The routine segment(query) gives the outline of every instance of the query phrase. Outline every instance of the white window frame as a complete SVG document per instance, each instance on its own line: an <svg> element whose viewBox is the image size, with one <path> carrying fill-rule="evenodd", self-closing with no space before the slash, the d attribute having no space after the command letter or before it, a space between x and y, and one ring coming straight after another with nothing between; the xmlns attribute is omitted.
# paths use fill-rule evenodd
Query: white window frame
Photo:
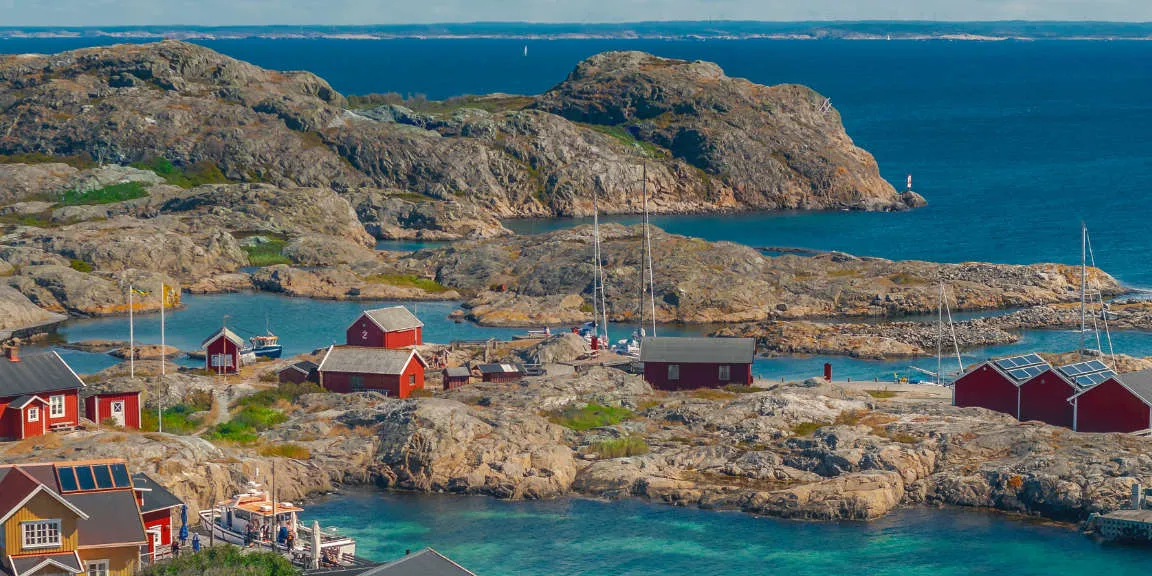
<svg viewBox="0 0 1152 576"><path fill-rule="evenodd" d="M97 560L88 560L85 564L85 572L86 576L109 576L110 572L108 559L101 559Z"/></svg>
<svg viewBox="0 0 1152 576"><path fill-rule="evenodd" d="M416 383L416 376L415 374L411 374L410 376L409 374L409 386L414 387Z"/></svg>
<svg viewBox="0 0 1152 576"><path fill-rule="evenodd" d="M27 422L38 422L40 412L38 407L29 407L27 410Z"/></svg>
<svg viewBox="0 0 1152 576"><path fill-rule="evenodd" d="M731 369L730 365L720 365L718 369L718 379L721 381L726 382L731 380Z"/></svg>
<svg viewBox="0 0 1152 576"><path fill-rule="evenodd" d="M50 418L58 418L65 417L67 413L66 400L66 395L52 395L49 399L50 412L49 415Z"/></svg>
<svg viewBox="0 0 1152 576"><path fill-rule="evenodd" d="M671 381L680 381L680 364L668 364L668 379Z"/></svg>
<svg viewBox="0 0 1152 576"><path fill-rule="evenodd" d="M23 549L59 548L62 544L61 523L60 519L53 519L51 520L41 520L21 522L21 541ZM53 527L55 532L55 541L49 540ZM40 526L45 528L43 534L37 534L36 531ZM30 537L29 528L33 531L31 534L33 540L30 544ZM39 542L35 540L44 540Z"/></svg>

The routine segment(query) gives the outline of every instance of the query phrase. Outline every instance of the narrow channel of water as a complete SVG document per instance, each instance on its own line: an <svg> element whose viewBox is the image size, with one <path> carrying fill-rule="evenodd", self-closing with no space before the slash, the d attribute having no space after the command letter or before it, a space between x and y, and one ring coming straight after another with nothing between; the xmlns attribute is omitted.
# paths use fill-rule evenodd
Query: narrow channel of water
<svg viewBox="0 0 1152 576"><path fill-rule="evenodd" d="M1034 576L1143 575L1152 561L1152 553L1145 549L1100 544L1068 528L1015 519L1004 515L959 509L906 508L876 522L811 523L760 518L737 512L708 511L628 501L609 503L578 498L535 502L502 502L490 498L441 495L404 495L357 491L325 498L307 507L306 520L316 519L358 539L358 554L381 561L398 559L407 551L432 546L481 576L739 576L781 574L792 576L825 576L841 574L916 576L993 575Z"/></svg>

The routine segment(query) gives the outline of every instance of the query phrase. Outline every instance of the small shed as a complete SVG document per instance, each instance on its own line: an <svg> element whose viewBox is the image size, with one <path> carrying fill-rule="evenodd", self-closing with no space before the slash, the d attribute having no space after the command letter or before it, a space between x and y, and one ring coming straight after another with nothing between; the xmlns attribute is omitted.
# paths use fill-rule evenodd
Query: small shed
<svg viewBox="0 0 1152 576"><path fill-rule="evenodd" d="M1073 403L1074 419L1074 430L1081 432L1136 432L1152 428L1152 369L1118 375L1113 375L1098 384L1079 393L1068 399Z"/></svg>
<svg viewBox="0 0 1152 576"><path fill-rule="evenodd" d="M960 407L980 407L1004 413L1019 418L1021 405L1021 385L1050 370L1050 366L1037 354L1028 354L1019 356L989 360L974 366L963 375L956 379L953 385L953 405Z"/></svg>
<svg viewBox="0 0 1152 576"><path fill-rule="evenodd" d="M418 346L423 344L422 333L423 323L403 305L365 311L350 325L346 332L346 345L351 346L398 349L410 346Z"/></svg>
<svg viewBox="0 0 1152 576"><path fill-rule="evenodd" d="M133 429L141 429L141 412L140 391L114 391L94 394L85 398L85 416L94 423L101 424L107 420L114 421L117 426Z"/></svg>
<svg viewBox="0 0 1152 576"><path fill-rule="evenodd" d="M174 536L173 517L184 503L159 483L144 473L136 473L131 476L134 491L148 542L148 554L166 554Z"/></svg>
<svg viewBox="0 0 1152 576"><path fill-rule="evenodd" d="M645 379L655 388L665 390L676 390L721 387L732 384L749 386L753 383L752 364L755 356L756 340L749 338L674 337L650 337L642 340L640 361L643 365Z"/></svg>
<svg viewBox="0 0 1152 576"><path fill-rule="evenodd" d="M320 385L331 392L349 393L367 391L377 391L393 397L406 398L415 390L423 388L427 363L415 350L397 350L367 347L333 346L327 352L318 367Z"/></svg>
<svg viewBox="0 0 1152 576"><path fill-rule="evenodd" d="M519 381L524 375L524 371L521 366L515 364L501 363L494 363L490 364L482 364L478 366L483 382L491 382L498 383Z"/></svg>
<svg viewBox="0 0 1152 576"><path fill-rule="evenodd" d="M317 370L319 365L314 362L310 361L301 361L292 364L280 370L278 374L278 380L281 384L289 382L299 384L306 382L319 383L319 376Z"/></svg>
<svg viewBox="0 0 1152 576"><path fill-rule="evenodd" d="M471 371L465 366L445 368L442 372L444 390L450 390L464 386L469 383L471 376Z"/></svg>
<svg viewBox="0 0 1152 576"><path fill-rule="evenodd" d="M1022 421L1040 421L1053 425L1072 428L1074 424L1074 406L1069 399L1077 394L1102 382L1116 374L1099 359L1049 369L1019 385L1020 397L1020 408L1018 419Z"/></svg>
<svg viewBox="0 0 1152 576"><path fill-rule="evenodd" d="M217 374L234 374L238 372L241 364L241 351L244 345L244 340L226 327L221 327L218 331L203 341L201 348L205 354L205 368Z"/></svg>

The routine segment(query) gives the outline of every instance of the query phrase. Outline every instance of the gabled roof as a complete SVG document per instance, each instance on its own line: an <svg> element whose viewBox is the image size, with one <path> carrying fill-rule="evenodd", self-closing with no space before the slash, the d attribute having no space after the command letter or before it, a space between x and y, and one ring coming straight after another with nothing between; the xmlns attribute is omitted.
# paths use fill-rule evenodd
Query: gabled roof
<svg viewBox="0 0 1152 576"><path fill-rule="evenodd" d="M207 347L212 342L222 337L227 339L239 347L243 347L244 343L242 338L226 327L222 327L202 342L201 347L202 349Z"/></svg>
<svg viewBox="0 0 1152 576"><path fill-rule="evenodd" d="M518 365L505 363L491 363L489 364L482 364L477 367L482 374L518 374L524 372Z"/></svg>
<svg viewBox="0 0 1152 576"><path fill-rule="evenodd" d="M642 340L640 362L668 362L685 364L700 363L739 364L751 364L754 360L756 344L753 338L675 337L649 337Z"/></svg>
<svg viewBox="0 0 1152 576"><path fill-rule="evenodd" d="M19 465L9 467L0 484L0 524L4 523L17 511L24 506L38 494L43 493L56 500L78 515L82 519L87 519L88 515L85 511L67 500L58 493L55 486L46 485L30 474L21 469Z"/></svg>
<svg viewBox="0 0 1152 576"><path fill-rule="evenodd" d="M77 551L68 552L46 555L41 555L17 557L8 556L13 576L22 576L34 574L43 568L50 566L54 566L74 574L85 572L79 558Z"/></svg>
<svg viewBox="0 0 1152 576"><path fill-rule="evenodd" d="M300 361L285 367L279 371L282 372L289 370L294 370L306 375L308 375L317 370L319 366L315 362L309 361Z"/></svg>
<svg viewBox="0 0 1152 576"><path fill-rule="evenodd" d="M25 355L15 362L0 358L0 397L14 397L44 393L55 391L84 388L84 383L56 352Z"/></svg>
<svg viewBox="0 0 1152 576"><path fill-rule="evenodd" d="M431 548L426 548L416 553L407 555L399 560L370 569L360 574L360 576L477 576Z"/></svg>
<svg viewBox="0 0 1152 576"><path fill-rule="evenodd" d="M403 331L425 326L422 322L404 306L395 306L384 308L364 311L363 315L367 317L383 330L387 332Z"/></svg>
<svg viewBox="0 0 1152 576"><path fill-rule="evenodd" d="M458 366L456 367L449 367L444 369L444 372L450 377L471 377L471 371L467 367L463 366Z"/></svg>
<svg viewBox="0 0 1152 576"><path fill-rule="evenodd" d="M32 403L35 402L43 404L47 404L47 401L35 395L26 395L13 399L12 401L8 406L8 408L18 410L22 409Z"/></svg>
<svg viewBox="0 0 1152 576"><path fill-rule="evenodd" d="M132 482L135 489L141 492L142 498L141 512L145 513L174 508L180 506L184 503L161 484L152 479L146 473L137 473L132 475Z"/></svg>
<svg viewBox="0 0 1152 576"><path fill-rule="evenodd" d="M1108 379L1116 382L1129 391L1147 405L1152 407L1152 368L1139 371L1113 376ZM1083 390L1069 398L1070 401L1092 391L1104 383L1104 382Z"/></svg>
<svg viewBox="0 0 1152 576"><path fill-rule="evenodd" d="M427 362L414 350L403 350L365 347L339 346L331 346L318 367L318 372L341 372L346 373L396 375L402 374L413 357L426 368Z"/></svg>
<svg viewBox="0 0 1152 576"><path fill-rule="evenodd" d="M80 520L78 526L78 546L106 546L116 544L146 544L146 539L143 524L133 491L126 489L98 492L81 492L68 494L64 497L78 508L85 511L88 515Z"/></svg>

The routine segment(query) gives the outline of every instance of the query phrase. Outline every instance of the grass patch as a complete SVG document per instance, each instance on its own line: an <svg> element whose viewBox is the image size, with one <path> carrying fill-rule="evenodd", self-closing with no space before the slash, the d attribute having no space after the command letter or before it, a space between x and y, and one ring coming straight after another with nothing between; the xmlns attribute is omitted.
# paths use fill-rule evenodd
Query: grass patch
<svg viewBox="0 0 1152 576"><path fill-rule="evenodd" d="M286 243L284 240L276 239L271 239L266 242L242 247L248 258L250 266L262 267L283 264L291 264L292 260L282 253Z"/></svg>
<svg viewBox="0 0 1152 576"><path fill-rule="evenodd" d="M432 279L425 278L410 274L376 274L365 278L365 281L373 283L384 284L392 286L417 288L430 293L439 293L449 291L449 288Z"/></svg>
<svg viewBox="0 0 1152 576"><path fill-rule="evenodd" d="M645 454L649 452L649 447L644 438L639 436L630 436L622 438L593 443L590 447L591 451L596 454L599 458L606 459L627 457L641 455Z"/></svg>
<svg viewBox="0 0 1152 576"><path fill-rule="evenodd" d="M67 156L55 156L37 152L6 155L0 154L0 164L33 164L56 163L63 163L81 170L93 168L97 167L97 163L86 153L77 155Z"/></svg>
<svg viewBox="0 0 1152 576"><path fill-rule="evenodd" d="M83 191L71 190L64 192L59 203L66 206L89 205L100 205L121 202L147 196L148 192L140 182L124 182L93 190Z"/></svg>
<svg viewBox="0 0 1152 576"><path fill-rule="evenodd" d="M730 384L723 387L723 390L735 394L746 394L764 391L762 389L746 385L734 384Z"/></svg>
<svg viewBox="0 0 1152 576"><path fill-rule="evenodd" d="M793 426L792 429L793 434L797 436L809 436L817 430L829 424L822 422L802 422Z"/></svg>
<svg viewBox="0 0 1152 576"><path fill-rule="evenodd" d="M209 409L185 404L178 404L164 409L162 415L163 432L180 435L188 435L200 428L202 424L201 419L190 416L194 413ZM158 431L156 409L142 409L141 414L141 431Z"/></svg>
<svg viewBox="0 0 1152 576"><path fill-rule="evenodd" d="M162 157L154 157L143 162L133 163L132 166L139 169L149 170L164 178L170 184L185 188L192 188L200 185L228 183L230 181L212 161L201 161L186 167L177 166L167 159Z"/></svg>
<svg viewBox="0 0 1152 576"><path fill-rule="evenodd" d="M897 396L899 394L895 391L883 390L864 390L870 396L877 399L889 399Z"/></svg>
<svg viewBox="0 0 1152 576"><path fill-rule="evenodd" d="M667 155L667 151L660 147L645 141L637 140L627 128L621 125L610 125L584 124L583 126L611 137L614 139L627 146L637 146L643 151L645 155L652 157L663 157Z"/></svg>
<svg viewBox="0 0 1152 576"><path fill-rule="evenodd" d="M834 422L835 425L845 425L854 426L860 423L866 414L866 412L862 410L847 410L840 413L837 417Z"/></svg>
<svg viewBox="0 0 1152 576"><path fill-rule="evenodd" d="M310 458L310 451L306 447L290 443L267 445L260 447L259 452L262 456L271 457L280 457L301 460L306 460Z"/></svg>
<svg viewBox="0 0 1152 576"><path fill-rule="evenodd" d="M552 422L574 430L581 431L616 424L633 416L633 412L626 408L601 405L596 403L590 403L582 407L570 407L550 416Z"/></svg>
<svg viewBox="0 0 1152 576"><path fill-rule="evenodd" d="M917 285L924 285L928 283L921 277L906 273L899 273L889 277L892 282L898 285L912 286Z"/></svg>
<svg viewBox="0 0 1152 576"><path fill-rule="evenodd" d="M70 267L75 270L86 273L90 273L93 269L91 265L87 262L83 260L77 259L70 259Z"/></svg>
<svg viewBox="0 0 1152 576"><path fill-rule="evenodd" d="M365 109L388 105L396 105L403 106L417 112L429 114L447 114L462 108L472 108L484 110L493 113L508 111L524 110L535 101L532 96L518 96L512 95L499 97L467 95L452 97L442 101L430 100L423 94L410 95L406 97L394 92L381 94L351 95L346 97L350 109Z"/></svg>
<svg viewBox="0 0 1152 576"><path fill-rule="evenodd" d="M259 433L287 421L287 417L279 408L273 407L287 405L305 394L324 391L318 385L308 382L301 384L286 382L273 389L265 390L242 398L238 401L229 421L216 426L204 434L204 439L242 444L250 444L259 440Z"/></svg>
<svg viewBox="0 0 1152 576"><path fill-rule="evenodd" d="M142 567L139 576L194 576L227 574L231 576L298 576L301 572L286 558L278 553L246 551L237 546L226 545L204 548L200 552L182 551L179 557Z"/></svg>
<svg viewBox="0 0 1152 576"><path fill-rule="evenodd" d="M917 437L907 433L896 431L891 431L882 425L872 426L872 431L873 435L889 439L898 443L911 444L915 444L921 440Z"/></svg>
<svg viewBox="0 0 1152 576"><path fill-rule="evenodd" d="M736 398L736 394L725 390L706 388L702 388L700 389L694 390L690 393L692 397L701 399L717 401L731 400Z"/></svg>

